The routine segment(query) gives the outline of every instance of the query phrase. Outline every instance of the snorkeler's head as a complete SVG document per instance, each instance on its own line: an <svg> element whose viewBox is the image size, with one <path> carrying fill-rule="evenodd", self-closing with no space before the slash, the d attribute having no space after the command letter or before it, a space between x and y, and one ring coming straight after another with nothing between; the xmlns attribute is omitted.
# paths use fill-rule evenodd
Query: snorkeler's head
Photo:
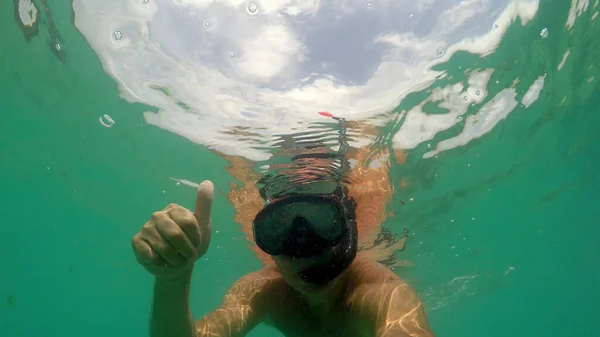
<svg viewBox="0 0 600 337"><path fill-rule="evenodd" d="M266 206L256 217L253 224L254 237L258 246L266 253L272 255L285 279L292 280L296 278L307 284L316 286L325 284L331 281L341 274L353 261L357 252L357 231L353 201L340 192L330 196L310 195L300 195L287 197L278 200Z"/></svg>

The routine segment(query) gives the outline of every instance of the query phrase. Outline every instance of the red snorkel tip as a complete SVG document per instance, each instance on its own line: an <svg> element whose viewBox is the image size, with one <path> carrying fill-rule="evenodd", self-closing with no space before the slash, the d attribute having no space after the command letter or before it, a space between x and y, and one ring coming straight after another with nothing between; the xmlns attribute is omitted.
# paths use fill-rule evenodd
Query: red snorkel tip
<svg viewBox="0 0 600 337"><path fill-rule="evenodd" d="M335 118L334 115L329 112L323 111L319 112L317 112L321 115L326 117Z"/></svg>

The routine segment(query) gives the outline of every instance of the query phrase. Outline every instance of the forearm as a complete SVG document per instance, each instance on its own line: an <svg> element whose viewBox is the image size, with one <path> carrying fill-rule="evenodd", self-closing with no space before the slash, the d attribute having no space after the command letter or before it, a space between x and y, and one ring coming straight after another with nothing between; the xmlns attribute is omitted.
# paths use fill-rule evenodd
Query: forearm
<svg viewBox="0 0 600 337"><path fill-rule="evenodd" d="M194 323L190 308L189 299L192 270L191 270L175 280L169 280L155 279L154 292L150 325L150 337L196 337Z"/></svg>

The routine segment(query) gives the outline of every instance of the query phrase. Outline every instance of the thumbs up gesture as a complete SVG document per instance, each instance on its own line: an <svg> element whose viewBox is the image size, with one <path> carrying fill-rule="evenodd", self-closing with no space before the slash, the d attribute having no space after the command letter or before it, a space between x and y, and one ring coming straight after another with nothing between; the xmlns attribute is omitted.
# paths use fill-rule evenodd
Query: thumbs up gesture
<svg viewBox="0 0 600 337"><path fill-rule="evenodd" d="M214 192L213 182L205 181L200 184L197 193L195 207L195 213L179 205L171 204L161 211L153 213L149 221L145 223L140 231L132 238L132 246L138 262L158 278L165 278L169 279L176 278L193 268L195 261L204 255L208 249L211 237L211 224L210 215Z"/></svg>

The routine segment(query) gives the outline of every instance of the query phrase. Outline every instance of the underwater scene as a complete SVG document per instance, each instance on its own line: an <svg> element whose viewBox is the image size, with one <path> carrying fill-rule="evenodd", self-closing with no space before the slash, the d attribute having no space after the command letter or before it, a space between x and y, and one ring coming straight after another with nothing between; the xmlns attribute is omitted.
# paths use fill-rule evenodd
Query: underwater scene
<svg viewBox="0 0 600 337"><path fill-rule="evenodd" d="M367 309L350 319L337 313L320 314L311 304L286 315L294 322L285 329L264 319L236 332L229 316L227 333L197 326L198 336L374 336L599 337L600 331L594 322L600 313L600 208L595 203L600 183L600 0L71 0L5 0L0 3L0 172L3 177L0 213L0 337L50 336L165 336L153 321L158 283L139 253L158 254L147 238L142 249L135 241L159 215L174 209L200 228L198 236L207 246L194 242L188 306L195 321L210 316L232 298L231 287L246 275L268 268L294 288L275 252L287 249L303 259L304 229L323 251L348 241L349 248L313 274L299 273L301 279L329 281L352 274L362 258L383 267L376 272L363 271L365 279L381 272L419 297L405 312L417 318L393 320L380 302L371 303L388 314L375 332L362 331ZM275 291L280 313L298 304ZM214 183L210 201L199 200L204 180ZM386 284L374 279L370 289L383 293ZM384 323L404 328L402 333L387 331ZM164 315L178 311L165 304ZM250 317L249 306L238 314ZM290 214L304 214L301 222Z"/></svg>

